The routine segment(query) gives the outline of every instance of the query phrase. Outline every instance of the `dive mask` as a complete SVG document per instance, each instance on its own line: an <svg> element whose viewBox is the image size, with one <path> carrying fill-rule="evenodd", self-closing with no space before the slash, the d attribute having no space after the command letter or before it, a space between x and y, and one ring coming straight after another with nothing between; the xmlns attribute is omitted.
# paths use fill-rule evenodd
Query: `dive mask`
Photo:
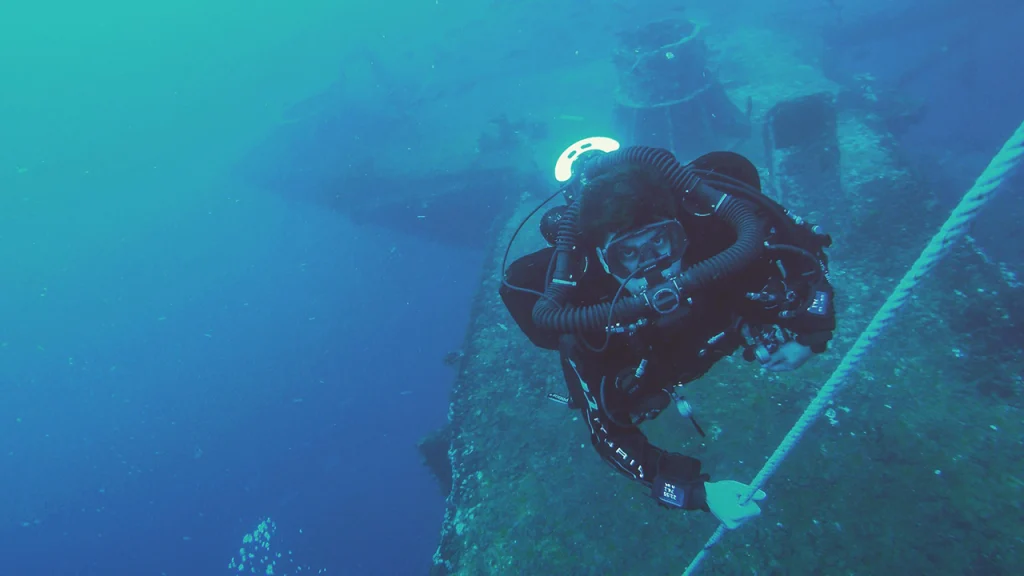
<svg viewBox="0 0 1024 576"><path fill-rule="evenodd" d="M682 226L677 220L670 219L651 224L622 234L616 234L602 247L597 250L601 262L607 272L620 278L627 278L643 274L655 268L666 268L681 259L688 244L688 239Z"/></svg>

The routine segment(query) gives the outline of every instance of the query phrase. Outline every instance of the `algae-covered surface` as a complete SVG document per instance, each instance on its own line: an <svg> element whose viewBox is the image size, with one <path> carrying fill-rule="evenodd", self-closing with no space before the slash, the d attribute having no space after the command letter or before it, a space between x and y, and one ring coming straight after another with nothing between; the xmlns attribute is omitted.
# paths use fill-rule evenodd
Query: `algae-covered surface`
<svg viewBox="0 0 1024 576"><path fill-rule="evenodd" d="M1024 482L1021 349L1024 294L969 242L961 242L915 290L913 296L873 346L825 417L814 424L767 485L763 515L728 535L712 549L701 569L706 574L1017 574L1022 555ZM497 294L504 244L537 199L525 196L516 213L497 235L476 302L450 410L453 482L434 568L435 574L680 574L717 526L706 512L681 513L657 507L644 490L604 465L590 445L587 428L577 413L546 400L548 392L565 393L555 353L533 348L506 313ZM835 286L839 328L829 351L794 373L769 374L735 356L721 362L686 393L708 435L701 439L686 420L669 411L643 428L656 445L700 458L713 479L751 480L944 219L922 178L908 169L870 109L842 109L838 124L843 197L821 198L808 191L798 198L803 216L833 223L832 280ZM754 80L763 105L830 88L808 65L798 63ZM534 221L525 227L511 257L543 246ZM782 71L797 70L798 80L788 84Z"/></svg>

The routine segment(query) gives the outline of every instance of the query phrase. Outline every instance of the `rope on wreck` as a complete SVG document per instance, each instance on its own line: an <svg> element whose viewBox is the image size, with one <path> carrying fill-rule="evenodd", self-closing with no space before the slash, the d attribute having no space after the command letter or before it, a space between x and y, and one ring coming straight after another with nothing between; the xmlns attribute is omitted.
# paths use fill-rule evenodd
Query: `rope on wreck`
<svg viewBox="0 0 1024 576"><path fill-rule="evenodd" d="M750 491L744 498L745 503L770 478L812 423L816 420L899 310L909 298L914 288L929 274L955 243L967 234L969 224L995 195L1005 180L1024 158L1024 122L1007 141L965 195L942 227L935 235L843 358L841 362L750 484ZM720 525L684 571L683 576L693 575L712 547L722 538L727 529Z"/></svg>

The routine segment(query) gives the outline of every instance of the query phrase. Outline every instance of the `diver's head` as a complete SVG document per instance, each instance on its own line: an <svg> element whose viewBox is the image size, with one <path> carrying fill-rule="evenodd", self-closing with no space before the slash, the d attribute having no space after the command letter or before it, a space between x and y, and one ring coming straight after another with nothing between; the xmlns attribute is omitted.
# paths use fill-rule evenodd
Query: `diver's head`
<svg viewBox="0 0 1024 576"><path fill-rule="evenodd" d="M614 168L587 182L580 201L580 230L583 241L596 250L598 258L607 272L626 285L635 294L649 284L661 281L657 276L665 277L679 272L687 241L686 233L678 219L679 204L668 181L657 171L647 166L627 164Z"/></svg>
<svg viewBox="0 0 1024 576"><path fill-rule="evenodd" d="M667 267L680 264L687 244L687 237L680 223L672 218L650 224L627 232L610 235L602 246L597 249L602 263L608 272L619 278L625 278L644 274L654 268L664 271Z"/></svg>

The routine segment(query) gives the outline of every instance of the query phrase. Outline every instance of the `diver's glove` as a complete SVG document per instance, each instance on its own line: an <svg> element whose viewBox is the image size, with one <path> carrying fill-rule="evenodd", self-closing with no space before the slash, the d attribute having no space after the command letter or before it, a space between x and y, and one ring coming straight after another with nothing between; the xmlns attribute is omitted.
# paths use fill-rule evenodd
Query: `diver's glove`
<svg viewBox="0 0 1024 576"><path fill-rule="evenodd" d="M743 503L743 497L751 490L749 486L740 482L729 480L715 482L708 482L704 484L707 506L712 514L728 529L735 529L751 518L760 515L761 511L756 502L762 501L766 497L766 493L758 489L749 502Z"/></svg>
<svg viewBox="0 0 1024 576"><path fill-rule="evenodd" d="M769 357L767 361L762 364L764 369L775 372L782 372L796 370L809 360L814 354L811 348L794 340L790 340L780 345Z"/></svg>

